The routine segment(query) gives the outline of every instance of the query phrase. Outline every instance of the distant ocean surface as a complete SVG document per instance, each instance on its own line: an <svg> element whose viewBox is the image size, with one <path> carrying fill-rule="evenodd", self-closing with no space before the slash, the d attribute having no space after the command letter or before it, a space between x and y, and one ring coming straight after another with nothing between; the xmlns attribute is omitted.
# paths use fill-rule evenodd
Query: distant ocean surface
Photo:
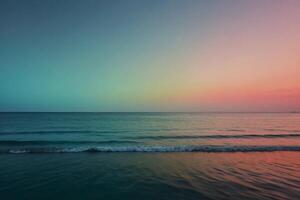
<svg viewBox="0 0 300 200"><path fill-rule="evenodd" d="M296 113L0 113L0 199L145 199L279 199L300 199L300 114Z"/></svg>

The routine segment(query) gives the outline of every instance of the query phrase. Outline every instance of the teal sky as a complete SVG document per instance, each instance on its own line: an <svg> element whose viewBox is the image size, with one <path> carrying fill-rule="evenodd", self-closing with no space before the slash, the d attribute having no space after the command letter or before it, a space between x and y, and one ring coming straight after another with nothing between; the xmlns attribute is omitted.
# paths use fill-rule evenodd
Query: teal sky
<svg viewBox="0 0 300 200"><path fill-rule="evenodd" d="M221 111L225 110L232 111L245 110L247 102L239 104L235 107L235 101L222 103L207 103L207 99L201 97L212 91L213 93L222 89L231 91L233 83L231 75L225 76L227 69L223 73L213 68L208 55L218 55L214 59L218 59L221 64L224 60L222 56L225 51L219 51L218 46L214 46L214 41L227 42L226 38L220 39L219 35L230 35L229 26L250 23L252 12L259 17L269 5L256 2L252 3L245 1L207 1L189 0L185 1L177 0L147 0L143 1L133 0L122 1L118 0L97 1L93 0L46 0L42 1L34 0L1 0L0 8L0 111L185 111ZM279 89L297 89L299 85L293 82L294 78L288 77L291 83ZM283 107L290 109L299 109L299 104L288 101L289 106ZM243 72L248 73L248 66L241 65L239 69L243 69L240 77L244 77ZM263 105L253 105L253 110L266 107L267 102ZM268 10L270 19L263 23L272 22L272 11ZM235 38L228 38L231 44L236 45ZM249 37L256 37L253 32L249 31ZM298 33L298 29L292 32L292 37ZM278 105L277 104L266 108L270 110ZM236 20L236 16L241 16L241 21ZM257 59L260 63L260 57L255 55ZM255 87L250 83L247 87ZM240 50L246 52L247 48ZM250 77L256 77L255 73ZM217 81L215 77L221 77ZM216 72L207 71L212 69Z"/></svg>

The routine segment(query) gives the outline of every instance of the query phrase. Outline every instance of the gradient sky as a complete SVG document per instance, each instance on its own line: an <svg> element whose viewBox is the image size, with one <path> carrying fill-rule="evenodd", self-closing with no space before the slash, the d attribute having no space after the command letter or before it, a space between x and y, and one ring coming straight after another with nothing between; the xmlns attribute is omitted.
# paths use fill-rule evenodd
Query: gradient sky
<svg viewBox="0 0 300 200"><path fill-rule="evenodd" d="M300 1L292 0L175 0L46 0L0 0L0 111L235 111L300 111Z"/></svg>

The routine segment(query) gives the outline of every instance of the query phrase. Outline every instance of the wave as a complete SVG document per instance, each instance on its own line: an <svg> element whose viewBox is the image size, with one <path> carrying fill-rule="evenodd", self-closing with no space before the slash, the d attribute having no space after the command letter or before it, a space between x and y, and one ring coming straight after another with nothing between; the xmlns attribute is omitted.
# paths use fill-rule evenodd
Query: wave
<svg viewBox="0 0 300 200"><path fill-rule="evenodd" d="M295 133L291 133L271 134L230 134L226 135L221 134L211 135L168 135L170 136L164 135L154 135L134 136L126 136L121 138L124 139L152 139L154 140L163 139L215 139L246 138L277 138L296 137L300 137L300 131L295 131ZM137 131L121 130L39 130L37 131L0 131L0 135L13 135L36 134L42 134L40 135L47 134L97 134L98 136L102 134L109 134L126 133L130 133L135 132ZM229 131L243 132L242 130L234 129L230 129Z"/></svg>
<svg viewBox="0 0 300 200"><path fill-rule="evenodd" d="M300 151L300 146L126 146L120 147L105 146L101 147L95 147L91 148L85 147L86 148L81 147L75 148L33 148L13 149L1 150L0 153L11 153L15 154L20 153L80 153L84 152L95 153L122 152L156 152L160 153L167 152L212 152L216 153L227 152L262 152L285 151Z"/></svg>
<svg viewBox="0 0 300 200"><path fill-rule="evenodd" d="M300 132L300 130L295 130L297 129L292 130L288 129L284 129L270 128L264 128L266 129L262 129L266 131L277 132Z"/></svg>
<svg viewBox="0 0 300 200"><path fill-rule="evenodd" d="M113 140L95 141L45 141L41 140L39 141L35 140L31 141L27 141L9 140L0 140L0 146L9 145L21 146L26 145L58 145L79 144L112 144L131 143L140 143L140 142L132 140Z"/></svg>
<svg viewBox="0 0 300 200"><path fill-rule="evenodd" d="M1 130L0 135L10 135L27 134L68 134L79 133L77 134L84 133L86 134L91 133L125 133L130 131L122 130L109 131L89 130L46 130L44 131L2 131Z"/></svg>
<svg viewBox="0 0 300 200"><path fill-rule="evenodd" d="M181 135L173 136L175 135L169 136L161 136L163 135L155 136L143 136L125 137L128 139L171 139L207 139L223 139L229 138L227 139L234 138L279 138L296 137L300 137L300 134L257 134L244 134L240 135Z"/></svg>

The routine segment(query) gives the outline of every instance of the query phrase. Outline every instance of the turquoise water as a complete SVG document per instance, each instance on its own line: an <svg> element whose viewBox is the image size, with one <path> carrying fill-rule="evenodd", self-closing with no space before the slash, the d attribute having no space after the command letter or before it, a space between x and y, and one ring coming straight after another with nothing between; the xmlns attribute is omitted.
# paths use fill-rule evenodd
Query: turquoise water
<svg viewBox="0 0 300 200"><path fill-rule="evenodd" d="M3 199L161 199L300 199L300 114L294 113L0 113L0 193Z"/></svg>

